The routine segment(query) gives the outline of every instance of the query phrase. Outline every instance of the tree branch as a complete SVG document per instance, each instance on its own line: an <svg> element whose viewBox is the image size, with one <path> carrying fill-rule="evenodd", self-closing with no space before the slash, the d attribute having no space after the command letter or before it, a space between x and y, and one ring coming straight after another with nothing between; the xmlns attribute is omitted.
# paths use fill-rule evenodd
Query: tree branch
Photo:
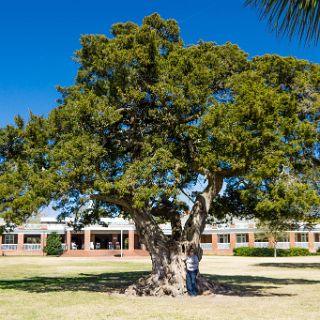
<svg viewBox="0 0 320 320"><path fill-rule="evenodd" d="M184 188L179 188L180 191L194 204L196 202L182 189Z"/></svg>
<svg viewBox="0 0 320 320"><path fill-rule="evenodd" d="M97 195L91 195L90 197L91 199L98 200L106 202L117 205L129 211L130 207L130 201L127 200L129 199L125 199L115 196L113 196L105 194L101 194Z"/></svg>
<svg viewBox="0 0 320 320"><path fill-rule="evenodd" d="M204 229L207 216L212 202L214 197L218 194L222 187L223 183L223 176L216 174L211 175L207 175L208 179L208 183L207 187L203 191L203 192L198 194L196 200L188 218L183 231L182 238L186 241L190 241L198 244L200 240L200 236Z"/></svg>
<svg viewBox="0 0 320 320"><path fill-rule="evenodd" d="M136 229L147 247L151 255L155 254L156 256L157 251L161 248L165 248L167 244L167 238L164 233L148 210L144 209L133 209L132 212L132 219L134 220Z"/></svg>

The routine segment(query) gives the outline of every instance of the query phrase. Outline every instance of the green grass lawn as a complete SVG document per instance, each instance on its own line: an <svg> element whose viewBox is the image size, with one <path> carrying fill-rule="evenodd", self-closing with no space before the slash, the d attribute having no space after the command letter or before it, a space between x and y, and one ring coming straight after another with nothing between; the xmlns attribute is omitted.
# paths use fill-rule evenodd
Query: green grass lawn
<svg viewBox="0 0 320 320"><path fill-rule="evenodd" d="M150 270L150 261L144 258L134 259L81 258L31 257L0 257L0 319L87 319L140 319L228 319L291 319L319 319L320 271L320 257L264 258L222 257L209 256L201 261L201 271L213 280L224 284L223 289L214 297L209 296L192 298L187 297L175 298L166 297L160 298L146 297L142 298L130 297L121 294L122 289Z"/></svg>

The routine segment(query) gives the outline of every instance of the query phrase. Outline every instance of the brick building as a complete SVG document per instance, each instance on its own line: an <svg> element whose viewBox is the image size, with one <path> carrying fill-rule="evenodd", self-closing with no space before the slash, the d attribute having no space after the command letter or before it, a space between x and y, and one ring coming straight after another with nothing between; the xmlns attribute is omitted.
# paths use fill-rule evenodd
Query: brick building
<svg viewBox="0 0 320 320"><path fill-rule="evenodd" d="M119 218L109 219L101 219L102 224L88 226L79 231L73 230L69 225L67 220L64 222L58 222L55 218L49 217L43 217L40 224L26 224L15 229L11 232L0 235L0 255L43 255L43 249L45 245L48 234L55 232L61 235L64 252L63 254L69 256L98 256L119 255L122 253L125 255L149 255L141 241L135 229L135 225L130 221ZM207 225L201 238L201 245L205 252L210 254L233 255L233 248L246 246L253 247L272 247L271 239L262 239L253 222L240 221L230 225L226 224L216 225ZM320 223L312 231L298 230L287 232L278 243L278 248L290 248L295 247L306 248L313 252L320 248ZM171 235L171 230L170 224L163 224L161 227L166 235Z"/></svg>

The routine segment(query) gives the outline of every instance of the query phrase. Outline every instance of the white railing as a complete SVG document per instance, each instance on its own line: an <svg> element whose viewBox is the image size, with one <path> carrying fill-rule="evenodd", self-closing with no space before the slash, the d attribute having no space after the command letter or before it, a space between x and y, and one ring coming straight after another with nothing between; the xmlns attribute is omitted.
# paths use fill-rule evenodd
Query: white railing
<svg viewBox="0 0 320 320"><path fill-rule="evenodd" d="M40 251L41 249L41 244L24 244L23 246L23 250L28 251Z"/></svg>
<svg viewBox="0 0 320 320"><path fill-rule="evenodd" d="M295 242L295 247L298 248L304 248L308 249L309 247L309 243L307 242Z"/></svg>
<svg viewBox="0 0 320 320"><path fill-rule="evenodd" d="M227 250L225 249L230 249L230 243L218 243L217 246L218 244L218 249Z"/></svg>
<svg viewBox="0 0 320 320"><path fill-rule="evenodd" d="M290 242L277 242L276 247L278 249L289 249L290 247Z"/></svg>
<svg viewBox="0 0 320 320"><path fill-rule="evenodd" d="M248 247L249 245L249 243L247 242L238 242L240 243L236 243L235 246L236 248L243 247Z"/></svg>
<svg viewBox="0 0 320 320"><path fill-rule="evenodd" d="M314 247L316 250L320 248L320 242L314 242Z"/></svg>
<svg viewBox="0 0 320 320"><path fill-rule="evenodd" d="M61 246L64 251L66 251L68 249L68 245L64 243L62 243Z"/></svg>
<svg viewBox="0 0 320 320"><path fill-rule="evenodd" d="M200 243L200 247L204 250L212 250L212 243Z"/></svg>
<svg viewBox="0 0 320 320"><path fill-rule="evenodd" d="M256 248L268 248L269 246L269 242L255 242L254 245Z"/></svg>
<svg viewBox="0 0 320 320"><path fill-rule="evenodd" d="M16 244L2 244L1 247L3 251L17 250L17 246L19 245Z"/></svg>

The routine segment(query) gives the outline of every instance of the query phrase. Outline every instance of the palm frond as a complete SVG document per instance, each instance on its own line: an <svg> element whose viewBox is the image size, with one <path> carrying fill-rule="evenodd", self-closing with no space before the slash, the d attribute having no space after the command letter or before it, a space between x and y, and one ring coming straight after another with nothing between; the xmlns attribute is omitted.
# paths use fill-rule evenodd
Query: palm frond
<svg viewBox="0 0 320 320"><path fill-rule="evenodd" d="M272 29L276 31L280 35L288 35L291 40L294 35L298 35L301 42L305 42L305 44L309 44L313 42L316 44L319 40L320 36L320 0L246 0L244 4L257 8L262 19L267 19Z"/></svg>

